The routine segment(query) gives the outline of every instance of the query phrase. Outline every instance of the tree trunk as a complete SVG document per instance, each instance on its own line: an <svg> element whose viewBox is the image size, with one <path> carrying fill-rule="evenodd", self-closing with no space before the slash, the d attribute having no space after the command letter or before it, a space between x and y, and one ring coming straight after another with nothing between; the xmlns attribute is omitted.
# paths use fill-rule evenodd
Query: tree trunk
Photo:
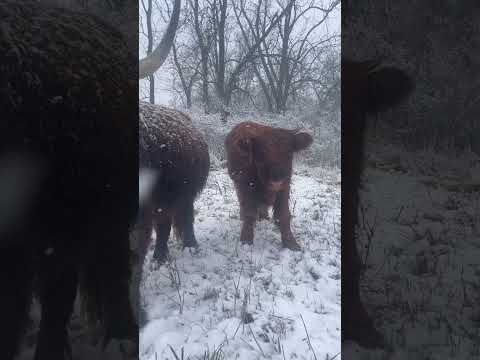
<svg viewBox="0 0 480 360"><path fill-rule="evenodd" d="M147 56L151 54L153 50L153 40L152 17L152 0L148 0L148 3L146 9L146 14L147 36L148 40L147 47ZM154 105L155 102L155 80L154 73L148 77L149 81L149 102Z"/></svg>
<svg viewBox="0 0 480 360"><path fill-rule="evenodd" d="M202 67L202 99L204 107L204 110L205 114L209 114L211 108L209 95L208 82L208 52L203 52L203 50L201 55Z"/></svg>
<svg viewBox="0 0 480 360"><path fill-rule="evenodd" d="M222 120L226 121L226 116L224 116L225 111L227 106L229 102L226 98L225 79L225 64L226 60L225 55L225 26L226 20L227 0L220 0L220 15L218 18L218 9L216 8L214 9L215 13L215 17L218 21L217 28L217 49L218 53L216 75L216 92L217 96L221 103Z"/></svg>
<svg viewBox="0 0 480 360"><path fill-rule="evenodd" d="M154 75L150 75L149 78L149 102L152 104L156 103L155 102L155 79Z"/></svg>

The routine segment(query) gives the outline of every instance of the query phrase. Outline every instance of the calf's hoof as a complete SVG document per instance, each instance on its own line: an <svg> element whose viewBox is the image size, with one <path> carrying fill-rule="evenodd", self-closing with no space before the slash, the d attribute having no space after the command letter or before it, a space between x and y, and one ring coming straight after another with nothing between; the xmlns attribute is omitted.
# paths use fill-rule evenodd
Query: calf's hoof
<svg viewBox="0 0 480 360"><path fill-rule="evenodd" d="M294 240L292 241L284 241L283 243L283 247L292 251L298 251L302 250L302 247Z"/></svg>
<svg viewBox="0 0 480 360"><path fill-rule="evenodd" d="M247 228L243 227L241 233L240 238L240 242L243 244L253 245L253 228Z"/></svg>
<svg viewBox="0 0 480 360"><path fill-rule="evenodd" d="M292 236L291 238L285 239L282 242L283 247L288 249L292 251L300 251L301 249L301 247Z"/></svg>
<svg viewBox="0 0 480 360"><path fill-rule="evenodd" d="M186 241L183 242L183 247L185 248L189 247L187 248L197 248L199 247L198 242L194 239Z"/></svg>
<svg viewBox="0 0 480 360"><path fill-rule="evenodd" d="M253 239L247 239L242 237L241 236L240 241L242 244L253 245Z"/></svg>

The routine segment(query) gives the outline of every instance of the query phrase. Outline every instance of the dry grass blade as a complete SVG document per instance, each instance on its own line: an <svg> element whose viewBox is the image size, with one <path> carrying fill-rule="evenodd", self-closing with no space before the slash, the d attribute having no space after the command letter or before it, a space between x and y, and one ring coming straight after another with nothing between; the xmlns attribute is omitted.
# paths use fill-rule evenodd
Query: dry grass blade
<svg viewBox="0 0 480 360"><path fill-rule="evenodd" d="M316 356L315 352L311 343L308 331L307 330L306 325L305 323L302 315L300 315L305 331L305 332L307 336L307 342L310 349L313 355L315 360L318 360Z"/></svg>

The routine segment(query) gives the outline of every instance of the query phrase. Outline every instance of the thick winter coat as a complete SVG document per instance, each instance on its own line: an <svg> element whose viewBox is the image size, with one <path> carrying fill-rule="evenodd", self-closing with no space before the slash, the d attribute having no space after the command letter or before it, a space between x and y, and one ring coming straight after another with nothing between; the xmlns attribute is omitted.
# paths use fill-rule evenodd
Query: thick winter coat
<svg viewBox="0 0 480 360"><path fill-rule="evenodd" d="M153 225L155 226L156 240L154 258L160 261L164 261L168 253L167 243L172 226L186 247L196 247L197 243L194 233L194 200L204 187L208 176L210 164L208 147L200 131L194 127L190 118L185 114L176 110L140 101L139 150L139 166L154 171L155 179L150 200L144 208L140 217L139 228L141 232L139 245L141 257L143 259L150 243Z"/></svg>
<svg viewBox="0 0 480 360"><path fill-rule="evenodd" d="M305 149L312 143L313 139L308 133L272 127L250 122L243 122L234 127L227 136L225 142L228 172L235 185L240 206L240 214L243 222L240 239L244 243L253 243L255 220L259 218L268 218L268 208L273 207L275 220L280 228L283 246L292 250L299 250L300 248L291 231L290 222L291 216L289 208L289 201L292 170L292 162L294 153Z"/></svg>

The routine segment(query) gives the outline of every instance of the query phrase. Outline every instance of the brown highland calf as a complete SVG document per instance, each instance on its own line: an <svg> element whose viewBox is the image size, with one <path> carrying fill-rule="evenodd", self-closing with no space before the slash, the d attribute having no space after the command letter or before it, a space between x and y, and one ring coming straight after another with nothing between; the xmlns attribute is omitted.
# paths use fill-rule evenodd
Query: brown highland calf
<svg viewBox="0 0 480 360"><path fill-rule="evenodd" d="M342 246L342 340L353 340L365 347L383 347L383 338L375 328L360 299L359 284L361 269L361 263L355 241L355 229L358 222L358 194L363 167L364 137L366 116L394 106L406 97L413 89L412 80L402 71L393 67L380 66L379 62L355 62L342 60L342 226L341 230Z"/></svg>
<svg viewBox="0 0 480 360"><path fill-rule="evenodd" d="M293 154L298 151L305 149L312 143L313 139L309 134L295 130L290 130L266 126L251 122L244 122L234 127L227 136L225 142L228 172L235 185L240 205L240 215L243 222L240 239L242 243L253 244L254 226L257 218L268 218L268 208L273 206L275 222L279 225L283 246L291 250L301 250L292 233L290 225L291 216L289 208L289 200Z"/></svg>
<svg viewBox="0 0 480 360"><path fill-rule="evenodd" d="M140 101L139 152L139 166L154 171L156 176L150 199L141 210L139 225L140 234L140 259L143 260L151 240L152 230L155 225L156 237L154 259L160 262L165 260L168 254L167 243L173 226L177 234L182 240L185 247L196 247L197 243L194 233L194 200L206 184L210 164L208 147L202 135L193 125L189 117L180 111Z"/></svg>

